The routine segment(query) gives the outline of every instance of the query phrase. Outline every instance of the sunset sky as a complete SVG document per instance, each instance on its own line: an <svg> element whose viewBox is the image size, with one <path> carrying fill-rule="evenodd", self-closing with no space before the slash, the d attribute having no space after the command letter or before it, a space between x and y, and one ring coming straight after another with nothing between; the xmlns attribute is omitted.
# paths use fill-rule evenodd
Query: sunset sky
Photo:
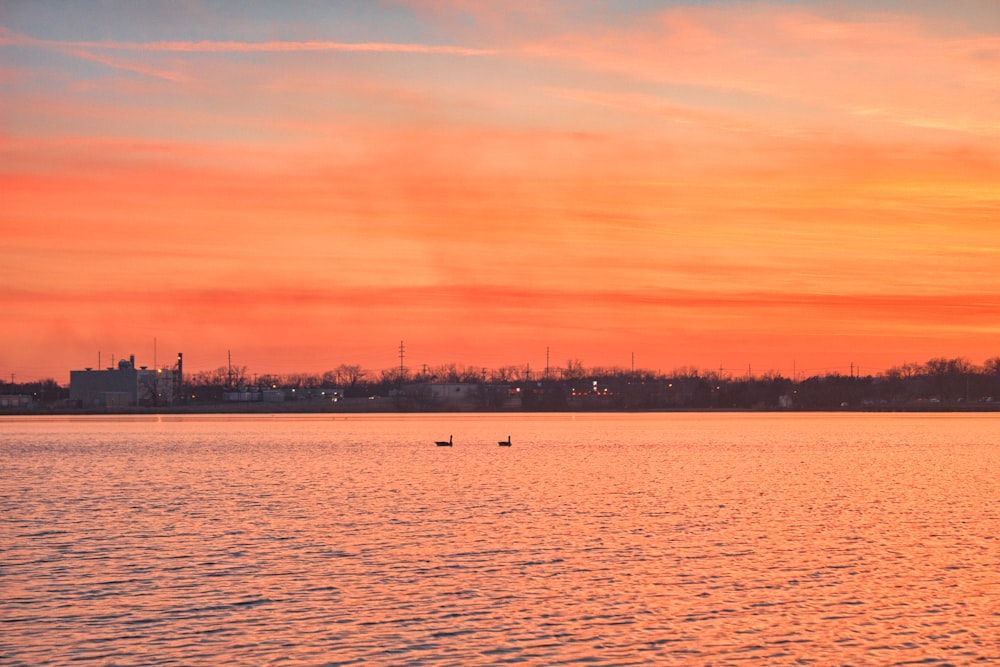
<svg viewBox="0 0 1000 667"><path fill-rule="evenodd" d="M233 362L258 373L321 372L346 362L377 370L398 365L398 345L405 341L407 365L544 366L548 347L552 365L630 366L665 371L682 366L760 372L871 372L941 356L965 356L976 364L1000 354L1000 5L996 2L773 2L539 1L506 3L420 0L393 2L0 2L0 376L68 380L69 371L135 353L138 363L152 365L155 338L161 366L183 351L187 370L208 370Z"/></svg>

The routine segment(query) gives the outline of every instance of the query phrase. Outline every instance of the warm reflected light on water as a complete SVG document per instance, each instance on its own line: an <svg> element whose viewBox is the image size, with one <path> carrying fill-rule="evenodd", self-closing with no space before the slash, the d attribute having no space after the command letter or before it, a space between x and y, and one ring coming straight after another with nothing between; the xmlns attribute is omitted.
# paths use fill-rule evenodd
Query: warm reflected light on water
<svg viewBox="0 0 1000 667"><path fill-rule="evenodd" d="M19 419L0 419L0 478L3 656L14 664L263 664L599 664L967 664L1000 660L1000 580L996 534L1000 521L1000 419L991 415L676 415L555 415ZM454 433L454 448L436 448L433 441ZM510 432L512 448L496 446Z"/></svg>

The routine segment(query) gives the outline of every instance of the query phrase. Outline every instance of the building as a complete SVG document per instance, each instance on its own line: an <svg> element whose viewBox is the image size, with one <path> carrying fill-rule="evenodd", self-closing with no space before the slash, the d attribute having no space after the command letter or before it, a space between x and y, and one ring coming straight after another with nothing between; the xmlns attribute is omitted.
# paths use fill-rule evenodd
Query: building
<svg viewBox="0 0 1000 667"><path fill-rule="evenodd" d="M472 383L452 382L443 382L439 383L419 383L409 384L391 393L390 396L403 400L409 409L423 410L427 409L460 411L476 409L484 404L485 394L484 385Z"/></svg>
<svg viewBox="0 0 1000 667"><path fill-rule="evenodd" d="M21 408L28 407L32 402L32 397L27 395L19 394L4 394L0 396L0 408Z"/></svg>
<svg viewBox="0 0 1000 667"><path fill-rule="evenodd" d="M174 369L165 368L149 369L144 366L136 368L133 354L128 360L122 359L118 365L104 370L87 369L70 371L70 400L83 408L121 408L141 405L156 406L173 404L180 391L181 369L181 355L178 355L178 366Z"/></svg>
<svg viewBox="0 0 1000 667"><path fill-rule="evenodd" d="M455 402L464 402L471 401L481 396L482 390L482 385L478 384L454 382L456 383L442 382L444 383L428 383L425 385L432 398L442 401Z"/></svg>

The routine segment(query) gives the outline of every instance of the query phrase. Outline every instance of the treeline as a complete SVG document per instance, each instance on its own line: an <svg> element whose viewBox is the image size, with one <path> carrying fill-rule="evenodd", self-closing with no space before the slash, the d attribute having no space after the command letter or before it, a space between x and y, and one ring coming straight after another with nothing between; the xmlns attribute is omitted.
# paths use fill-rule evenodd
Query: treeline
<svg viewBox="0 0 1000 667"><path fill-rule="evenodd" d="M480 386L475 400L460 407L487 410L510 409L537 410L778 409L820 410L835 409L1000 409L1000 356L977 365L964 358L936 358L923 363L907 363L875 375L844 375L837 373L791 378L775 373L738 376L693 368L682 368L666 373L610 367L587 368L575 359L562 367L540 372L528 366L508 366L495 369L451 364L410 370L397 367L373 371L348 363L320 374L253 375L245 368L222 368L193 375L185 380L186 393L197 401L220 401L226 391L241 388L283 390L287 399L312 400L329 395L325 390L336 388L342 398L395 398L395 407L405 410L427 410L456 407L427 389L428 385L446 383Z"/></svg>
<svg viewBox="0 0 1000 667"><path fill-rule="evenodd" d="M46 379L36 381L16 383L12 382L0 382L0 395L7 396L22 396L27 397L32 401L42 404L49 405L68 399L69 395L69 387L58 384L54 379Z"/></svg>
<svg viewBox="0 0 1000 667"><path fill-rule="evenodd" d="M540 371L524 366L508 366L495 369L449 364L412 370L398 367L373 371L348 363L318 374L253 374L245 367L223 367L186 376L171 404L208 406L224 402L233 392L250 393L270 392L282 401L309 401L309 409L352 409L360 399L387 398L366 408L422 411L442 409L494 410L601 410L776 409L799 410L859 409L877 410L912 409L1000 409L1000 356L977 365L964 358L936 358L923 363L904 364L876 375L844 375L837 373L791 378L775 373L740 376L685 367L666 373L618 368L587 368L575 359L563 367ZM25 383L0 383L0 395L29 397L35 407L66 404L70 390L49 379ZM461 403L448 400L432 387L446 383L468 387ZM340 405L320 406L336 397Z"/></svg>

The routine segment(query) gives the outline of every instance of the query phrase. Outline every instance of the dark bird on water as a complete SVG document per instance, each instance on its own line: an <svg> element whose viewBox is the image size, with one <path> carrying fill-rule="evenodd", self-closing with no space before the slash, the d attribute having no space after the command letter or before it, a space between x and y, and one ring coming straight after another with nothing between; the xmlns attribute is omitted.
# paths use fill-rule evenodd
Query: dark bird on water
<svg viewBox="0 0 1000 667"><path fill-rule="evenodd" d="M449 447L453 446L453 444L452 440L453 436L451 434L449 437L449 441L436 441L435 444L440 447Z"/></svg>
<svg viewBox="0 0 1000 667"><path fill-rule="evenodd" d="M498 442L499 446L506 447L510 447L511 445L511 438L509 435L507 441L500 441Z"/></svg>

